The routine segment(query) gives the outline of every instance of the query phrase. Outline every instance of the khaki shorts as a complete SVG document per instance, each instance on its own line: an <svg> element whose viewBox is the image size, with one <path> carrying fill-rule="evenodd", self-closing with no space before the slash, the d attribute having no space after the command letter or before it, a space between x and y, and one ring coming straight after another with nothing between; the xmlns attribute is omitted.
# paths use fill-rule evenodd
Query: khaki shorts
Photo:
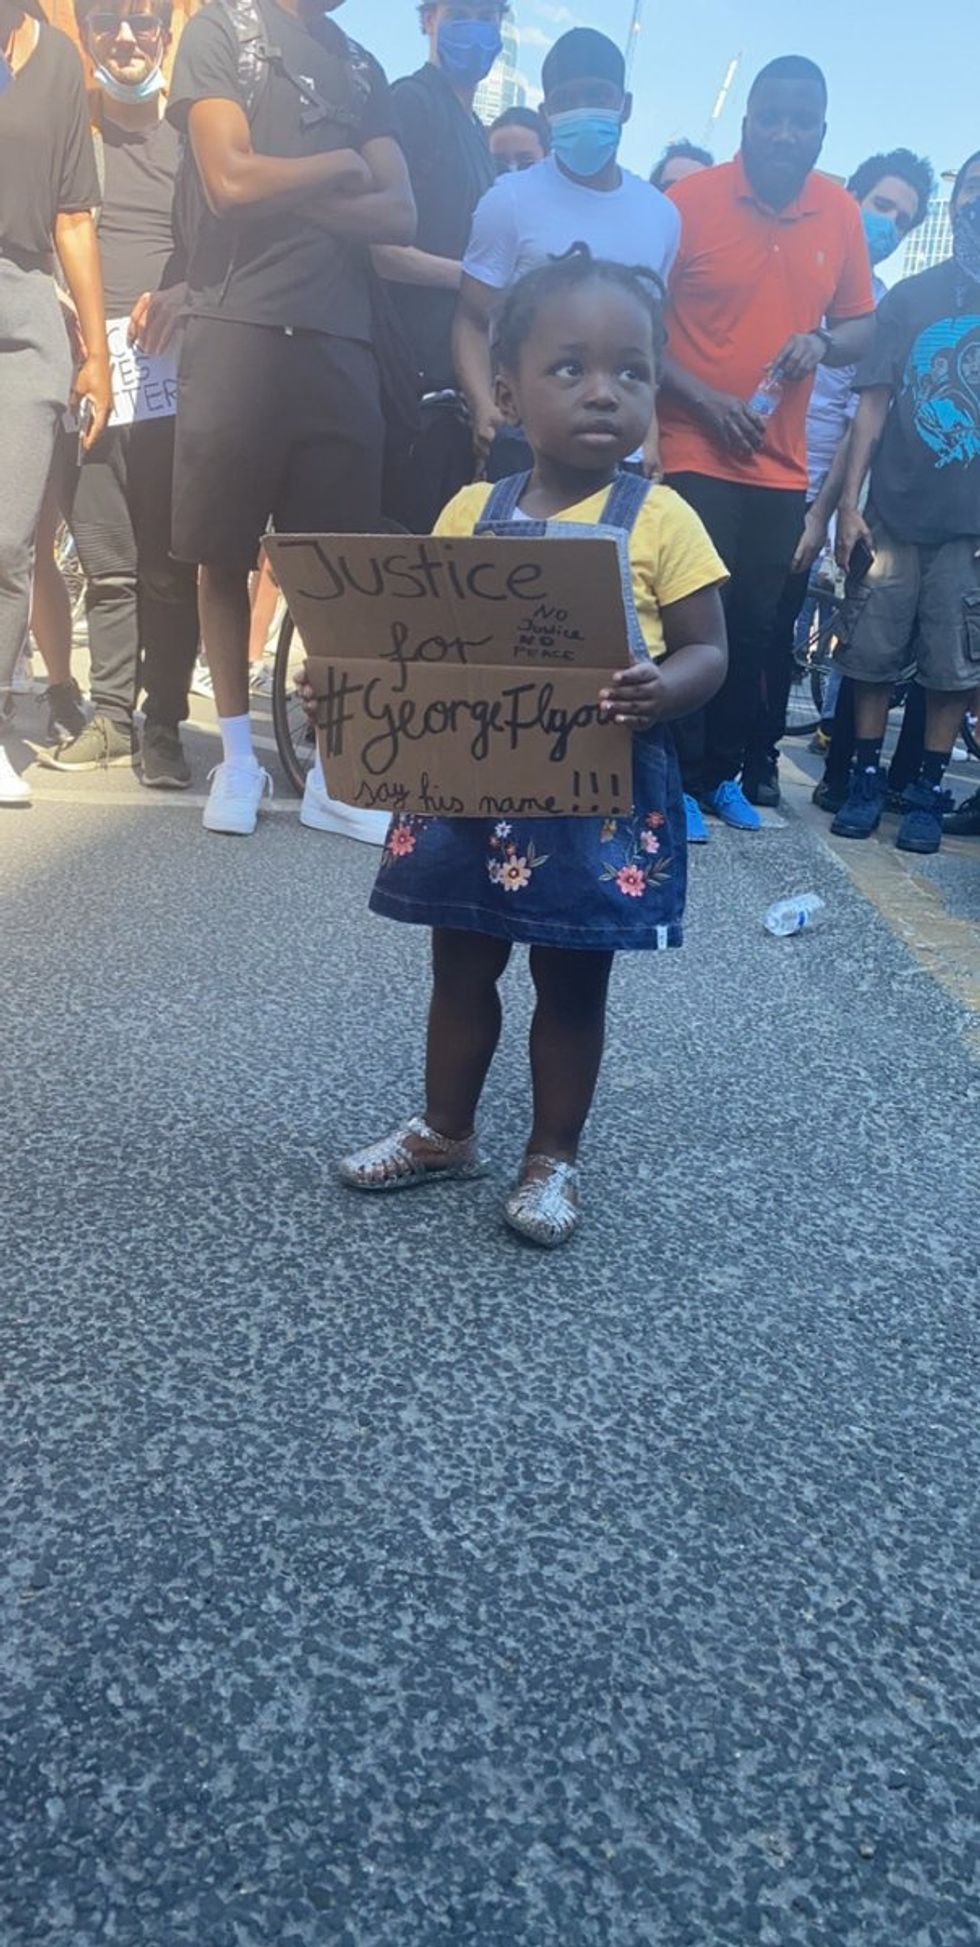
<svg viewBox="0 0 980 1947"><path fill-rule="evenodd" d="M915 676L924 688L941 692L967 692L980 685L980 559L975 558L980 539L957 539L935 547L897 540L871 511L868 517L875 544L875 559L864 582L849 581L839 624L839 645L834 660L845 674L860 682L875 684L899 683Z"/></svg>

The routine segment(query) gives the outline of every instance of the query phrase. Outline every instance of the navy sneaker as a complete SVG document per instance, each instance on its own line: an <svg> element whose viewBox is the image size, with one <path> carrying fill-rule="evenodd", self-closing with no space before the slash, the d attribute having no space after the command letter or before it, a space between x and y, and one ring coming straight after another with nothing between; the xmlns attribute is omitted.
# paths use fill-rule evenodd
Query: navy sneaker
<svg viewBox="0 0 980 1947"><path fill-rule="evenodd" d="M709 842L709 832L700 806L694 797L685 793L683 799L686 823L687 844L705 844Z"/></svg>
<svg viewBox="0 0 980 1947"><path fill-rule="evenodd" d="M980 836L980 788L955 808L949 809L943 818L943 830L950 835L963 836Z"/></svg>
<svg viewBox="0 0 980 1947"><path fill-rule="evenodd" d="M880 824L885 802L886 784L884 774L880 771L861 770L853 775L846 800L832 822L831 831L834 835L857 839L868 839Z"/></svg>
<svg viewBox="0 0 980 1947"><path fill-rule="evenodd" d="M704 808L712 813L733 829L753 832L762 829L762 820L758 812L745 796L736 779L725 779L714 790L705 793L701 801Z"/></svg>
<svg viewBox="0 0 980 1947"><path fill-rule="evenodd" d="M896 840L897 849L916 854L932 854L940 849L943 831L944 793L933 789L930 785L921 782L908 786L903 797L904 813Z"/></svg>

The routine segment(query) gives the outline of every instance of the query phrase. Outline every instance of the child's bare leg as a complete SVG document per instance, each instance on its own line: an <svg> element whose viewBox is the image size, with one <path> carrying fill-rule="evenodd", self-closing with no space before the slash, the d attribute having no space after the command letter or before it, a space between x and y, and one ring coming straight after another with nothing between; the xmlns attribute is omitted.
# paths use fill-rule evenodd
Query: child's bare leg
<svg viewBox="0 0 980 1947"><path fill-rule="evenodd" d="M435 928L432 938L433 986L428 1028L426 1067L426 1118L433 1129L455 1141L467 1138L473 1131L476 1109L499 1038L502 1016L497 984L509 961L510 943L486 935Z"/></svg>
<svg viewBox="0 0 980 1947"><path fill-rule="evenodd" d="M433 935L433 985L427 1042L425 1118L414 1117L381 1140L342 1159L339 1174L349 1186L366 1191L396 1189L444 1174L447 1180L480 1174L480 1165L474 1129L476 1108L499 1035L502 1015L496 986L509 958L510 944L477 934L435 928Z"/></svg>
<svg viewBox="0 0 980 1947"><path fill-rule="evenodd" d="M607 993L613 953L576 951L537 946L531 949L530 962L537 998L530 1039L534 1117L527 1153L575 1162L581 1133L593 1101L604 1044Z"/></svg>

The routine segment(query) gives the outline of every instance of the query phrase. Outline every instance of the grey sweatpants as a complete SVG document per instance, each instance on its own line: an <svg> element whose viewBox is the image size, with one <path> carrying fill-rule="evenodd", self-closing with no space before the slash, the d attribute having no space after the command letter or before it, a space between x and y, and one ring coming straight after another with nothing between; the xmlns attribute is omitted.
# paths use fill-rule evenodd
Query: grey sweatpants
<svg viewBox="0 0 980 1947"><path fill-rule="evenodd" d="M0 562L0 696L10 689L15 665L26 638L30 607L35 533L52 457L59 416L67 405L71 382L71 352L52 277L40 269L24 269L0 254Z"/></svg>

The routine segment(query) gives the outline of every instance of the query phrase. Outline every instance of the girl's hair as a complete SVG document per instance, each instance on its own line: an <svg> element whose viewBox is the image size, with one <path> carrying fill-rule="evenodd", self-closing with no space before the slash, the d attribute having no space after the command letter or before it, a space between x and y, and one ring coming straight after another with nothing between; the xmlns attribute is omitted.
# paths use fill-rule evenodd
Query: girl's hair
<svg viewBox="0 0 980 1947"><path fill-rule="evenodd" d="M661 314L666 287L655 270L642 266L631 267L593 256L586 243L575 242L566 253L527 273L514 285L505 302L496 329L494 343L494 369L514 371L540 309L547 302L591 283L608 284L633 296L648 313L652 327L655 363L666 339Z"/></svg>

